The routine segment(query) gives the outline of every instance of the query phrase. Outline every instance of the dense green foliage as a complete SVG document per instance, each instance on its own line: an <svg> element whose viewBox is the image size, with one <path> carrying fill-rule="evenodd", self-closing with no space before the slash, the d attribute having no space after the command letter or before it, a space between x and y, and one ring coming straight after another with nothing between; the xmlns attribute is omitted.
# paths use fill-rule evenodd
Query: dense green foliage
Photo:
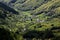
<svg viewBox="0 0 60 40"><path fill-rule="evenodd" d="M60 40L60 0L13 0L15 1L8 0L10 1L6 0L4 1L2 0L0 4L0 29L1 27L0 31L1 31L1 29L5 30L9 30L10 33L12 38L10 39L17 40L26 40L24 39L29 40L40 40L38 39L47 40ZM2 6L3 3L4 6ZM0 33L2 34L2 32L0 32ZM8 36L10 36L9 34Z"/></svg>

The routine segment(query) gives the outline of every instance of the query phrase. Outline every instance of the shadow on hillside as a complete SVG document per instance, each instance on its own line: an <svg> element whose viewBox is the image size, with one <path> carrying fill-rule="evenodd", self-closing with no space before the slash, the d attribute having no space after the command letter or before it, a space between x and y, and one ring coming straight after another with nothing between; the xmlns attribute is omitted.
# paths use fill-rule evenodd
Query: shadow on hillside
<svg viewBox="0 0 60 40"><path fill-rule="evenodd" d="M49 30L43 31L37 31L33 30L31 31L30 31L24 34L23 37L24 38L27 40L31 40L30 39L32 40L33 38L40 39L44 40L45 39L53 38L54 36L52 32L53 31L47 31Z"/></svg>
<svg viewBox="0 0 60 40"><path fill-rule="evenodd" d="M16 12L13 8L11 8L3 3L0 2L0 7L4 8L6 10L15 14L18 14L17 10Z"/></svg>
<svg viewBox="0 0 60 40"><path fill-rule="evenodd" d="M2 28L0 28L0 40L14 40L9 31L6 30Z"/></svg>

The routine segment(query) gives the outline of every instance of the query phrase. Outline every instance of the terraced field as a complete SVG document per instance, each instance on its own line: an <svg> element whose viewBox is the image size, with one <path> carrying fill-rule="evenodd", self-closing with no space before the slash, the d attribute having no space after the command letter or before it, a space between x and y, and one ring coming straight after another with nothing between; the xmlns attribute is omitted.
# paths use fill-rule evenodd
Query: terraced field
<svg viewBox="0 0 60 40"><path fill-rule="evenodd" d="M7 0L3 1L5 0L1 0L0 3L0 27L2 30L0 31L5 30L9 30L10 34L11 32L11 36L12 38L10 39L7 40L12 40L12 39L15 40L60 40L60 0L8 0L10 1ZM4 35L2 33L4 32L0 32L1 35ZM5 37L1 37L3 38L6 40L8 39L6 39L4 38ZM6 34L5 36L7 36ZM10 35L9 36L10 38Z"/></svg>

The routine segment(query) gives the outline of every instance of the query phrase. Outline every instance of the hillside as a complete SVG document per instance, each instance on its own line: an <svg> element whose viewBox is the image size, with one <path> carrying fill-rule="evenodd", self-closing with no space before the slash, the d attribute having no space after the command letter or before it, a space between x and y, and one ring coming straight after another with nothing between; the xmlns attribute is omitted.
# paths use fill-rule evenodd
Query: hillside
<svg viewBox="0 0 60 40"><path fill-rule="evenodd" d="M60 40L60 0L8 0L10 1L6 0L0 0L0 31L4 31L3 32L0 32L0 36L1 34L0 38L1 36L0 40L38 40L42 39L40 40ZM2 36L8 36L1 33L6 33L7 34L8 33L9 38L10 36L10 39L7 37L5 38ZM7 32L4 32L5 31L8 30ZM9 34L10 32L10 35Z"/></svg>

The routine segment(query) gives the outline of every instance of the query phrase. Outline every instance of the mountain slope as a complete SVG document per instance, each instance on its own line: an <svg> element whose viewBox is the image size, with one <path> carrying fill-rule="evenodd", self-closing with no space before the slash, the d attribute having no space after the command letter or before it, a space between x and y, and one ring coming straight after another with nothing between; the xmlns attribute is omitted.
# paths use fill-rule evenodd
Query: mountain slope
<svg viewBox="0 0 60 40"><path fill-rule="evenodd" d="M0 1L0 28L8 29L9 31L13 33L13 35L15 35L16 40L26 40L24 39L28 40L30 39L33 40L31 39L36 40L41 40L39 39L46 40L44 39L50 40L48 39L53 40L60 40L60 0L9 0L11 1L5 0L6 1L2 0L4 1Z"/></svg>

